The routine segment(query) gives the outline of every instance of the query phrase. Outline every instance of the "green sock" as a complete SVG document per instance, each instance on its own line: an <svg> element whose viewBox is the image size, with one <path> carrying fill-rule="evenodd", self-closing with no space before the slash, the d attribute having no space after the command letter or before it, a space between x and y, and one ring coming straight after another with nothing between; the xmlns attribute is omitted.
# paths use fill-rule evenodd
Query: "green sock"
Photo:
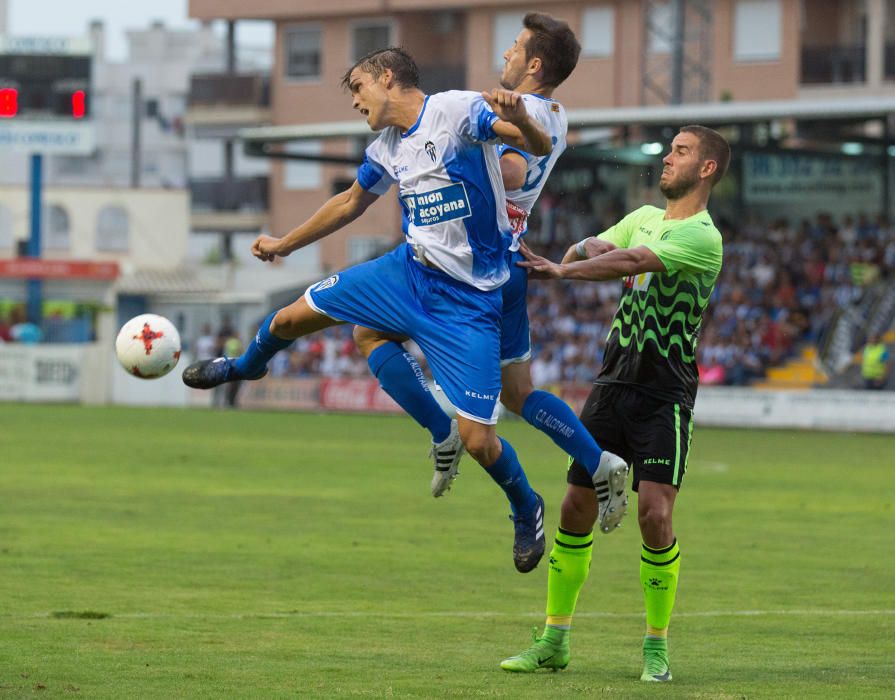
<svg viewBox="0 0 895 700"><path fill-rule="evenodd" d="M640 568L640 577L644 592L648 634L660 637L664 636L668 628L675 599L680 566L680 551L676 538L669 547L661 549L651 549L644 544L642 548Z"/></svg>
<svg viewBox="0 0 895 700"><path fill-rule="evenodd" d="M572 533L559 528L556 534L554 545L550 553L548 578L547 615L547 625L558 630L569 630L579 594L588 576L593 548L593 533L580 534Z"/></svg>

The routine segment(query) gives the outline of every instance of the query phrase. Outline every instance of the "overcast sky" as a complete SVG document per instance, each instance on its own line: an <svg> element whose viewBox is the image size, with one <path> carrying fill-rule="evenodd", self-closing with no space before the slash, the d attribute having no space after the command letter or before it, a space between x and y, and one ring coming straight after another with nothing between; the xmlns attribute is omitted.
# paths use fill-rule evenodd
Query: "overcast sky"
<svg viewBox="0 0 895 700"><path fill-rule="evenodd" d="M6 1L8 34L22 36L71 36L86 35L89 22L94 19L103 19L106 29L106 50L109 57L116 60L125 58L126 51L125 30L147 28L152 21L161 20L170 28L186 28L196 26L195 22L187 17L188 0L0 0L0 4ZM238 41L254 45L270 43L269 23L246 22L237 24ZM218 31L224 31L224 23L219 23Z"/></svg>

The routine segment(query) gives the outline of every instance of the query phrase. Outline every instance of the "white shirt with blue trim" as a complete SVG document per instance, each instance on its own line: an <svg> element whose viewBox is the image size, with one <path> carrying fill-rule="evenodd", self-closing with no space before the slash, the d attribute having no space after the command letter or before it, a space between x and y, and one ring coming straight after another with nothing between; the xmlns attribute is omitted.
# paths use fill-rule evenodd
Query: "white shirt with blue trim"
<svg viewBox="0 0 895 700"><path fill-rule="evenodd" d="M498 151L493 144L500 142L492 127L498 119L478 92L448 91L427 96L416 123L404 134L396 127L387 127L367 148L356 178L361 187L377 195L383 194L396 182L404 217L404 232L418 259L426 261L458 280L485 291L497 288L507 281L509 272L505 259L506 242L503 238L511 229L505 206L506 195L501 176Z"/></svg>
<svg viewBox="0 0 895 700"><path fill-rule="evenodd" d="M541 157L532 155L510 146L501 144L496 148L501 156L508 151L515 151L525 158L527 167L525 182L521 188L507 192L507 200L525 211L525 218L513 222L513 238L510 250L519 250L519 238L527 232L527 217L531 212L555 164L566 148L567 144L568 121L564 107L553 99L533 94L525 94L523 97L528 115L545 129L553 144L553 150L549 155Z"/></svg>

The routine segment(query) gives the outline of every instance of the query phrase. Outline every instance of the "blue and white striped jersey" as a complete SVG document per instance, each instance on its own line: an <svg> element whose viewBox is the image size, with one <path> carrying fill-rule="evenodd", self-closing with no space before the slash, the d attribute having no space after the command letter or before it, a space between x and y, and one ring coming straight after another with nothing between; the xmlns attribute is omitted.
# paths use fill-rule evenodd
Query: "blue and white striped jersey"
<svg viewBox="0 0 895 700"><path fill-rule="evenodd" d="M506 243L504 238L511 230L504 202L506 198L499 165L499 153L493 144L499 141L492 128L497 118L479 93L468 91L448 91L427 96L416 123L405 134L395 127L387 127L367 148L357 175L358 182L365 190L381 195L397 182L404 215L404 232L418 259L427 261L456 279L485 291L500 287L508 278L509 272L505 258Z"/></svg>
<svg viewBox="0 0 895 700"><path fill-rule="evenodd" d="M543 127L551 138L553 145L553 150L549 155L541 157L535 156L503 144L496 147L501 156L508 150L517 152L526 159L527 169L525 182L520 189L507 192L508 208L514 213L510 216L513 236L510 250L518 250L520 237L527 231L527 218L530 214L555 164L566 148L568 124L564 107L556 100L533 94L527 94L523 96L528 114ZM515 211L512 205L522 210Z"/></svg>

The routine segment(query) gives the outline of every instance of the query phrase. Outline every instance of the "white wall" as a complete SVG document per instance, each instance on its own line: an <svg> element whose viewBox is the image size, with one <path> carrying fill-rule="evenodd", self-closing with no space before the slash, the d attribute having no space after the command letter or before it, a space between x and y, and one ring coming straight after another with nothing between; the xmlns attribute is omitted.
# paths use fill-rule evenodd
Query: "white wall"
<svg viewBox="0 0 895 700"><path fill-rule="evenodd" d="M186 257L189 228L189 193L185 190L143 189L67 188L53 187L45 189L43 195L45 206L57 204L68 212L70 230L69 249L46 250L44 256L48 258L70 259L117 260L125 269L175 267L182 264ZM103 252L96 249L97 222L100 213L106 206L122 206L129 214L129 249L125 252ZM27 238L29 234L30 210L29 191L24 187L0 187L0 205L12 213L14 238ZM10 257L15 254L13 247L0 248L0 257Z"/></svg>
<svg viewBox="0 0 895 700"><path fill-rule="evenodd" d="M736 427L785 428L815 429L837 431L895 432L895 392L889 391L812 390L806 391L759 391L747 388L702 387L698 393L694 413L696 425Z"/></svg>

